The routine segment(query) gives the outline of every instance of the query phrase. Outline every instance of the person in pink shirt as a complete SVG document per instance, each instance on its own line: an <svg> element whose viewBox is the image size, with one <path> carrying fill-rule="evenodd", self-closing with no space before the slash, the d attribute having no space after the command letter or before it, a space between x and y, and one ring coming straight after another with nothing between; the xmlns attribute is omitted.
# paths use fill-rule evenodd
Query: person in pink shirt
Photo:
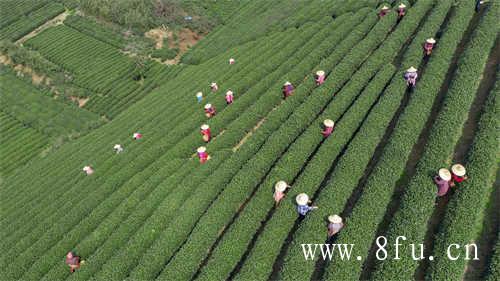
<svg viewBox="0 0 500 281"><path fill-rule="evenodd" d="M451 175L450 171L447 169L443 168L438 171L438 175L434 177L434 181L438 188L438 191L437 196L441 197L442 196L446 195L450 187Z"/></svg>
<svg viewBox="0 0 500 281"><path fill-rule="evenodd" d="M207 162L210 158L210 157L206 151L206 147L202 146L197 149L197 153L199 158L200 163L203 164Z"/></svg>
<svg viewBox="0 0 500 281"><path fill-rule="evenodd" d="M204 123L201 127L201 131L202 137L205 142L209 142L211 139L211 133L209 125L205 124Z"/></svg>
<svg viewBox="0 0 500 281"><path fill-rule="evenodd" d="M226 102L228 105L233 103L234 95L233 97L233 92L230 90L229 89L226 93L225 100L226 98Z"/></svg>
<svg viewBox="0 0 500 281"><path fill-rule="evenodd" d="M398 22L402 20L401 19L404 17L406 10L406 5L402 3L398 6Z"/></svg>
<svg viewBox="0 0 500 281"><path fill-rule="evenodd" d="M316 72L315 77L316 85L318 86L323 84L325 80L325 72L321 70L320 70Z"/></svg>
<svg viewBox="0 0 500 281"><path fill-rule="evenodd" d="M235 63L235 59L234 58L230 58L229 60L229 64L232 65Z"/></svg>
<svg viewBox="0 0 500 281"><path fill-rule="evenodd" d="M93 168L90 166L86 166L83 168L83 172L84 171L86 175L92 175L94 172Z"/></svg>
<svg viewBox="0 0 500 281"><path fill-rule="evenodd" d="M136 133L133 134L133 138L134 140L138 140L142 138L142 134L136 132Z"/></svg>
<svg viewBox="0 0 500 281"><path fill-rule="evenodd" d="M280 201L284 198L286 189L290 187L285 181L278 181L275 185L275 191L273 195L273 197L276 203L276 207L278 205Z"/></svg>
<svg viewBox="0 0 500 281"><path fill-rule="evenodd" d="M383 6L380 11L379 13L379 17L381 17L381 18L388 14L390 10L389 11L389 7L385 6Z"/></svg>
<svg viewBox="0 0 500 281"><path fill-rule="evenodd" d="M328 238L330 238L332 237L340 231L344 226L343 222L341 217L337 215L331 215L327 218L329 222L327 227L328 231Z"/></svg>
<svg viewBox="0 0 500 281"><path fill-rule="evenodd" d="M330 120L331 119L327 119L323 121L324 129L322 132L322 134L325 138L329 136L333 133L334 129L334 125L335 125L334 121Z"/></svg>

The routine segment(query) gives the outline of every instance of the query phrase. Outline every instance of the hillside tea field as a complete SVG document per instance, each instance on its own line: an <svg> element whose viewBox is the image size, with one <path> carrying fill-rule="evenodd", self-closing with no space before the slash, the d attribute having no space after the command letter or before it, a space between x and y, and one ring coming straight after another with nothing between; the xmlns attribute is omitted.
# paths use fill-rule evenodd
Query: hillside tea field
<svg viewBox="0 0 500 281"><path fill-rule="evenodd" d="M187 1L151 0L0 0L0 235L0 280L242 280L500 280L500 87L499 58L500 2L467 0L414 0L392 1L366 0ZM174 54L166 59L156 54L169 52Z"/></svg>

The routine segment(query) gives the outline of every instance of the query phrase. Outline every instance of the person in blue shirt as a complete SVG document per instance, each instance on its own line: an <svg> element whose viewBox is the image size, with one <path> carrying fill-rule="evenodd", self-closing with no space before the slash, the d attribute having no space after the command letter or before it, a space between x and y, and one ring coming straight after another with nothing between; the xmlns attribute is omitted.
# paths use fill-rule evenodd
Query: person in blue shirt
<svg viewBox="0 0 500 281"><path fill-rule="evenodd" d="M296 199L297 205L297 212L302 216L306 216L306 215L309 211L319 208L316 206L311 206L307 205L311 202L309 199L308 195L304 193L300 193L302 194L297 195Z"/></svg>

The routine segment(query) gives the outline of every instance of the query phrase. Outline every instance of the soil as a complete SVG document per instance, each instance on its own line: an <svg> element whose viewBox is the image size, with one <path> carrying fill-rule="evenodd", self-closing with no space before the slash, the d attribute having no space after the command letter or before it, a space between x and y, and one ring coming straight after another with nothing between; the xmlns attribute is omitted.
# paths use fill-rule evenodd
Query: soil
<svg viewBox="0 0 500 281"><path fill-rule="evenodd" d="M74 96L70 96L70 98L72 101L76 101L78 102L78 106L81 108L88 102L90 98L89 97L83 98L78 97Z"/></svg>
<svg viewBox="0 0 500 281"><path fill-rule="evenodd" d="M40 33L42 31L50 27L62 24L63 22L69 14L69 12L65 11L52 19L48 21L23 37L16 41L16 44L21 44L24 42Z"/></svg>
<svg viewBox="0 0 500 281"><path fill-rule="evenodd" d="M144 36L151 39L155 41L155 47L156 49L160 49L163 47L164 39L170 37L169 32L170 34L172 33L168 31L166 27L162 26L154 29L152 29L144 33Z"/></svg>

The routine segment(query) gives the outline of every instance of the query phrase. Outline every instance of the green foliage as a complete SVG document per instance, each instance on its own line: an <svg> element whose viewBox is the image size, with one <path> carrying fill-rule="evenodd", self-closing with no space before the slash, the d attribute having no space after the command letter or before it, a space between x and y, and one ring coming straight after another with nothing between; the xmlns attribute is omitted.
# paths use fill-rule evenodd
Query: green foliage
<svg viewBox="0 0 500 281"><path fill-rule="evenodd" d="M496 23L498 18L499 2L494 2L486 14L482 18L458 63L458 68L445 97L442 108L433 125L424 151L417 165L415 174L409 183L401 200L401 207L393 217L387 232L387 241L394 241L396 236L403 235L407 237L407 243L422 243L427 229L421 225L426 225L435 208L436 188L431 178L433 173L443 167L449 167L455 145L458 141L462 133L462 129L468 115L462 113L469 110L474 100L486 61L494 44L499 25ZM374 278L390 279L399 278L407 279L412 277L419 263L409 258L398 261L387 260L379 264L374 274ZM453 271L454 279L460 278L464 271ZM409 244L406 244L399 250L409 252ZM447 259L446 253L440 253L436 258ZM470 9L472 5L465 2L461 4ZM393 251L393 247L389 242L388 251ZM441 276L450 276L443 272Z"/></svg>
<svg viewBox="0 0 500 281"><path fill-rule="evenodd" d="M1 100L1 110L21 121L25 126L29 126L48 136L68 136L87 131L101 124L98 116L85 110L72 106L54 101L50 96L43 93L33 86L15 77L13 73L4 68L0 74L0 88L2 93Z"/></svg>
<svg viewBox="0 0 500 281"><path fill-rule="evenodd" d="M168 46L166 46L160 49L156 49L152 51L151 56L154 58L158 58L162 60L163 61L168 59L172 59L176 57L179 51L179 49L177 48L168 48Z"/></svg>
<svg viewBox="0 0 500 281"><path fill-rule="evenodd" d="M62 4L56 3L49 3L40 8L24 16L18 17L16 21L12 22L7 26L1 29L0 30L0 40L7 40L16 41L47 21L48 20L53 18L65 10Z"/></svg>

